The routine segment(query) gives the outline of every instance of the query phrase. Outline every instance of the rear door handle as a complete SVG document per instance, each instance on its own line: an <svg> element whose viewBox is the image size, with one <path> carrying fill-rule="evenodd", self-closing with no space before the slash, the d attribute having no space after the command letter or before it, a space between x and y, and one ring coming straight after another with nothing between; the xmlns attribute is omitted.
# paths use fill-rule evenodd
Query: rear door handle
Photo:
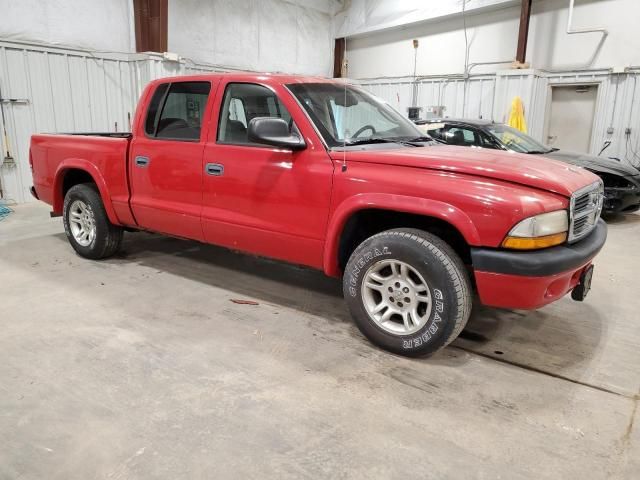
<svg viewBox="0 0 640 480"><path fill-rule="evenodd" d="M150 161L151 160L147 157L143 156L136 156L135 158L135 162L136 166L141 167L146 167L149 165Z"/></svg>
<svg viewBox="0 0 640 480"><path fill-rule="evenodd" d="M219 176L223 175L224 170L224 166L222 164L212 163L207 163L205 169L206 173L209 175L215 176Z"/></svg>

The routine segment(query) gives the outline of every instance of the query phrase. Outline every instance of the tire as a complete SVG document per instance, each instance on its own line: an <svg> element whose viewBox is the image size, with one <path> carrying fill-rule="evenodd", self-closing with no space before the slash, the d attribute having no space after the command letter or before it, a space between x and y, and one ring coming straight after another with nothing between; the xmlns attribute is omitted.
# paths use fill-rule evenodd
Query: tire
<svg viewBox="0 0 640 480"><path fill-rule="evenodd" d="M367 239L353 252L347 264L343 278L343 291L346 303L358 328L373 343L386 350L406 356L423 356L433 354L453 341L464 328L471 312L472 296L470 282L463 262L450 246L437 236L417 229L394 229L377 234ZM388 307L379 309L384 302Z"/></svg>
<svg viewBox="0 0 640 480"><path fill-rule="evenodd" d="M72 247L82 257L95 260L106 258L113 255L119 250L123 236L123 229L111 223L108 218L101 197L95 184L87 183L76 185L70 188L65 196L63 208L63 221L66 235ZM78 234L78 221L84 222L94 228L88 228L92 233L86 237ZM77 219L83 216L82 220Z"/></svg>

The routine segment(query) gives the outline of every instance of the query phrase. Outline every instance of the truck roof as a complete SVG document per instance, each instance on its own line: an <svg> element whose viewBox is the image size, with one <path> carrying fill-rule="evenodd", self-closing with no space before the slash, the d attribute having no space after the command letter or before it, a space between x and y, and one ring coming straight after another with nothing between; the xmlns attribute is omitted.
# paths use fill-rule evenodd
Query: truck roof
<svg viewBox="0 0 640 480"><path fill-rule="evenodd" d="M186 75L158 78L149 83L158 83L170 81L208 81L216 79L227 78L249 81L260 82L267 82L272 81L278 83L342 83L340 79L335 79L317 76L306 76L277 73L259 72L247 72L240 71L236 72L216 72L193 75Z"/></svg>

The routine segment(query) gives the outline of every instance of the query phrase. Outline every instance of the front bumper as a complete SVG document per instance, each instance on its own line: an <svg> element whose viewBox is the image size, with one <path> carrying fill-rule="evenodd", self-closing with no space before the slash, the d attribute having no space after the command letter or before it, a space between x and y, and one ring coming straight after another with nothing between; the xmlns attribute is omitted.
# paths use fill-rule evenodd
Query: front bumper
<svg viewBox="0 0 640 480"><path fill-rule="evenodd" d="M531 252L519 252L481 248L472 248L471 254L477 288L482 303L490 306L519 309L536 309L553 302L565 295L578 284L581 274L591 263L606 241L607 227L604 221L600 219L595 229L587 237L572 245L564 245Z"/></svg>
<svg viewBox="0 0 640 480"><path fill-rule="evenodd" d="M605 198L603 208L603 213L609 213L632 212L640 209L640 187L634 187L624 188L605 187Z"/></svg>

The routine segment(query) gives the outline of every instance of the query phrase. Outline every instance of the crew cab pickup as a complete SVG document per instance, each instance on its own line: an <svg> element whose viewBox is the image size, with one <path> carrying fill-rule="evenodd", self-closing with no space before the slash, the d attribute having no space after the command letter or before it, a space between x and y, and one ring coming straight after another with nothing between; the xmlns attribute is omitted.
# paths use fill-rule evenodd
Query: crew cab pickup
<svg viewBox="0 0 640 480"><path fill-rule="evenodd" d="M345 301L358 327L372 342L391 351L407 355L427 355L450 343L466 325L475 294L484 305L517 309L537 309L572 292L573 299L582 300L591 286L592 261L606 240L606 225L599 217L603 202L603 184L598 177L584 169L551 160L509 152L437 145L387 104L356 86L334 80L282 75L233 73L178 77L152 81L143 92L129 133L42 134L32 136L30 154L35 197L51 205L54 214L61 214L68 240L79 255L95 260L111 256L119 249L124 231L151 231L213 244L323 270L328 275L342 278Z"/></svg>

